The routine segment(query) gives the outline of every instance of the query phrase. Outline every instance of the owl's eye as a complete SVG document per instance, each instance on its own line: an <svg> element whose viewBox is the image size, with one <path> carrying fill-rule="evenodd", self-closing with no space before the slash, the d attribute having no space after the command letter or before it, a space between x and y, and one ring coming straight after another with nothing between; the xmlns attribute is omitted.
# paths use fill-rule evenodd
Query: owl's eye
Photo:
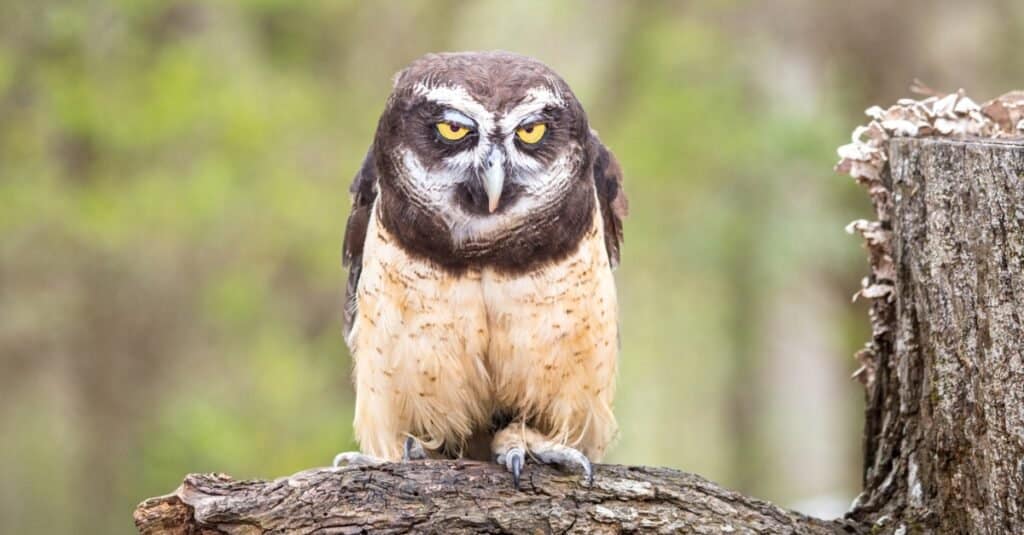
<svg viewBox="0 0 1024 535"><path fill-rule="evenodd" d="M543 123L535 123L522 126L516 130L516 134L519 139L525 143L530 144L536 144L543 138L546 132L546 125Z"/></svg>
<svg viewBox="0 0 1024 535"><path fill-rule="evenodd" d="M470 129L467 127L456 123L443 121L436 124L437 131L443 139L450 141L457 141L463 139L470 133Z"/></svg>

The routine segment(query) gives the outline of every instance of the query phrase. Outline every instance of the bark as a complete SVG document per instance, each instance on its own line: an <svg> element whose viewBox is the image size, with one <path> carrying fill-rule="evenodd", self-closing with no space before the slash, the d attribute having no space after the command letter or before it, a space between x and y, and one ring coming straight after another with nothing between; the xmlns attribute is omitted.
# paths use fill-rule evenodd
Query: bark
<svg viewBox="0 0 1024 535"><path fill-rule="evenodd" d="M1024 142L903 138L889 141L889 167L882 177L891 198L876 198L883 227L891 229L889 248L895 277L892 292L874 301L873 380L867 384L865 490L849 517L924 532L987 534L1024 533L1024 274Z"/></svg>
<svg viewBox="0 0 1024 535"><path fill-rule="evenodd" d="M424 461L367 468L317 469L274 481L234 481L222 475L190 475L174 494L144 501L135 512L136 525L142 533L240 533L329 532L525 533L638 531L672 533L949 533L1024 534L1024 242L1024 141L899 138L887 142L887 165L866 181L880 221L852 224L868 241L872 271L859 295L872 298L873 340L859 356L865 367L857 375L866 385L864 490L845 519L830 522L810 518L721 488L699 477L668 469L600 465L593 488L581 487L577 476L529 464L522 492L513 490L509 475L497 465L457 461ZM873 157L869 150L840 162L842 170Z"/></svg>
<svg viewBox="0 0 1024 535"><path fill-rule="evenodd" d="M594 485L588 489L580 484L578 475L564 473L550 467L527 465L521 492L512 487L510 475L497 465L464 461L418 461L367 468L315 469L274 481L234 481L224 475L190 475L174 494L143 501L134 514L140 533L200 534L205 533L255 534L262 533L617 533L624 531L672 533L798 533L805 534L858 533L846 523L817 520L721 488L699 477L670 469L598 465Z"/></svg>

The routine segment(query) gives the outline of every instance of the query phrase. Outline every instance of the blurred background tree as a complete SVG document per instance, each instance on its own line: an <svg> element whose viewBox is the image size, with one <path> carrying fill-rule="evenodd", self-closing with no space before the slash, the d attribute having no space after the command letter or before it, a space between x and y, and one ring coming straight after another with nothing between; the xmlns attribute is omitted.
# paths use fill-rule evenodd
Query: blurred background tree
<svg viewBox="0 0 1024 535"><path fill-rule="evenodd" d="M538 57L563 74L589 109L592 123L625 167L632 209L619 279L624 342L617 409L622 430L610 462L672 466L701 474L733 488L819 514L839 512L859 490L861 390L848 376L855 366L850 356L868 338L864 307L847 304L866 268L858 240L842 235L843 224L870 211L864 194L829 169L867 105L895 101L916 76L945 91L965 87L981 100L1024 84L1024 4L1010 0L975 3L871 0L848 4L792 0L713 2L349 2L123 0L98 2L0 1L0 474L0 517L10 532L131 533L131 510L141 498L170 491L188 471L224 471L234 476L271 478L327 463L335 452L352 448L349 358L341 336L341 237L349 202L347 187L367 147L395 71L427 51L502 48Z"/></svg>

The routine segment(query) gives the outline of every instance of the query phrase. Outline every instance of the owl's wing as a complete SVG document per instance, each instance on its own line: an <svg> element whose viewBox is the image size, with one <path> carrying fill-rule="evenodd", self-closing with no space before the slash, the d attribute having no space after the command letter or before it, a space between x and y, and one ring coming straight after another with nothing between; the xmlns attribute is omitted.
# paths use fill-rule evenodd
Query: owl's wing
<svg viewBox="0 0 1024 535"><path fill-rule="evenodd" d="M623 241L623 219L628 215L628 201L623 186L623 175L620 165L612 153L599 140L596 133L592 133L592 141L597 151L592 170L604 224L604 234L608 256L612 267L616 267L619 262L621 245Z"/></svg>
<svg viewBox="0 0 1024 535"><path fill-rule="evenodd" d="M343 330L346 340L351 329L356 313L356 291L361 273L364 244L373 204L377 194L377 175L374 162L372 145L359 171L355 176L349 190L352 196L352 206L348 217L343 244L343 264L349 271L344 303Z"/></svg>

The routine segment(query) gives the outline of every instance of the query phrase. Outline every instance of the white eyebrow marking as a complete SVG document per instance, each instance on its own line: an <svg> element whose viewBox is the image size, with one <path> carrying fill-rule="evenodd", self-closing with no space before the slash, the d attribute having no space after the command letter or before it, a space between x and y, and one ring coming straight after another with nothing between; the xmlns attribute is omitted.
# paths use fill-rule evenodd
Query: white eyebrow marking
<svg viewBox="0 0 1024 535"><path fill-rule="evenodd" d="M476 128L475 122L464 114L454 109L449 109L444 111L443 117L446 121L470 128Z"/></svg>
<svg viewBox="0 0 1024 535"><path fill-rule="evenodd" d="M502 132L510 132L517 127L527 121L539 118L539 114L547 107L564 107L564 100L561 95L553 92L545 87L534 87L527 91L526 96L522 102L512 109L500 120L499 125Z"/></svg>
<svg viewBox="0 0 1024 535"><path fill-rule="evenodd" d="M544 116L539 112L525 116L516 126L524 125L528 125L539 121Z"/></svg>
<svg viewBox="0 0 1024 535"><path fill-rule="evenodd" d="M439 86L431 87L421 82L416 84L413 89L415 93L433 102L452 108L456 111L465 115L474 121L480 132L484 133L492 131L495 123L493 114L471 96L464 88L455 86Z"/></svg>

